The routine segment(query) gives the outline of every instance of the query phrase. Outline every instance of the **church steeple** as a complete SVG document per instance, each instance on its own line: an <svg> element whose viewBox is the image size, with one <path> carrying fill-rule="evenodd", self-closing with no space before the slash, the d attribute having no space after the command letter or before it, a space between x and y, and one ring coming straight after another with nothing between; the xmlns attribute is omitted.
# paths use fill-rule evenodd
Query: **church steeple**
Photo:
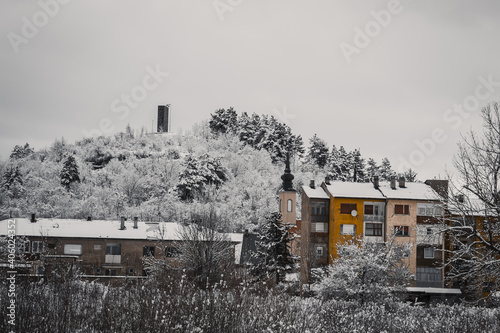
<svg viewBox="0 0 500 333"><path fill-rule="evenodd" d="M293 187L293 182L292 182L294 178L293 174L291 174L290 165L290 155L291 154L287 153L286 158L286 164L285 168L284 173L281 177L283 181L283 187L284 191L291 191L295 192L295 190Z"/></svg>

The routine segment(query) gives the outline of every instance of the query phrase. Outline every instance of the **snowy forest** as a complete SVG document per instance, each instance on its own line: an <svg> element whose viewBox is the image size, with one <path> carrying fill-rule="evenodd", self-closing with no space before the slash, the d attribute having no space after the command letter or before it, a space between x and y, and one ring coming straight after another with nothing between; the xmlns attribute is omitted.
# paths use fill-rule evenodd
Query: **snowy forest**
<svg viewBox="0 0 500 333"><path fill-rule="evenodd" d="M144 221L188 221L192 215L207 211L210 206L214 207L218 216L219 228L227 232L241 232L246 229L253 230L264 220L264 216L277 209L277 194L280 189L285 157L288 152L292 157L292 173L296 176L294 185L297 190L311 179L323 179L328 175L332 179L363 182L369 181L371 175L379 173L382 180L388 179L394 172L388 159L384 158L379 164L371 158L363 158L359 149L350 152L334 145L330 149L325 141L315 136L310 139L307 150L301 137L293 134L289 126L279 122L272 116L239 114L231 108L215 110L210 120L193 126L192 130L171 135L148 134L145 129L133 130L129 125L124 131L108 137L85 138L74 143L67 142L64 138L58 139L48 148L35 149L28 143L15 146L8 160L0 162L0 219L22 217L34 212L42 218L112 219L137 216ZM407 174L410 181L415 179L415 173L411 169Z"/></svg>
<svg viewBox="0 0 500 333"><path fill-rule="evenodd" d="M44 218L107 219L136 216L143 221L191 222L196 219L207 219L211 228L227 232L249 232L261 234L254 257L260 262L255 267L238 269L222 261L201 263L200 270L193 268L194 257L181 256L179 267L166 266L159 262L150 262L152 273L148 279L115 281L106 285L81 279L76 276L17 282L17 330L24 332L390 332L500 332L500 310L497 303L491 302L485 307L474 302L425 304L405 298L404 289L412 278L407 268L398 264L410 249L389 241L386 245L350 243L340 246L341 255L332 265L316 273L314 284L303 286L289 273L297 269L297 260L290 254L288 226L281 226L277 198L287 155L291 156L294 187L298 190L311 179L330 179L355 182L369 182L374 174L387 181L395 174L388 159L376 161L358 150L348 151L341 145L330 145L315 134L305 145L301 136L293 134L290 128L272 116L241 113L229 108L214 111L209 119L182 133L157 135L128 126L124 131L108 137L85 138L74 143L59 138L48 148L32 147L29 142L15 146L8 159L0 162L0 219L25 217L32 213ZM407 170L403 176L409 181L417 181L415 170ZM0 319L0 331L8 330L8 317ZM8 293L6 279L2 274L1 295ZM8 299L2 296L0 306L6 308Z"/></svg>

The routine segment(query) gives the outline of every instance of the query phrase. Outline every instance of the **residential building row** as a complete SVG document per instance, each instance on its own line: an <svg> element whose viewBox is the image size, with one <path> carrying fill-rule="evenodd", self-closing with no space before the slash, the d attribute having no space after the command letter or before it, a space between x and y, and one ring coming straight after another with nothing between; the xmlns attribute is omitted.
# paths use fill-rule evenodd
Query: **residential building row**
<svg viewBox="0 0 500 333"><path fill-rule="evenodd" d="M33 215L29 218L19 218L0 221L0 235L8 235L10 225L15 232L17 249L22 260L16 260L14 269L20 274L32 275L43 275L47 269L52 270L64 269L74 271L78 268L78 273L84 276L97 278L116 277L139 278L148 274L147 259L163 259L175 266L178 250L177 242L191 241L185 237L191 233L184 231L189 226L183 223L167 222L141 222L136 218L132 221L127 221L122 217L120 221L98 220L55 219L37 218ZM227 243L233 247L236 264L240 259L243 234L226 234ZM0 265L6 267L10 266L6 259L6 249L2 250L4 257Z"/></svg>

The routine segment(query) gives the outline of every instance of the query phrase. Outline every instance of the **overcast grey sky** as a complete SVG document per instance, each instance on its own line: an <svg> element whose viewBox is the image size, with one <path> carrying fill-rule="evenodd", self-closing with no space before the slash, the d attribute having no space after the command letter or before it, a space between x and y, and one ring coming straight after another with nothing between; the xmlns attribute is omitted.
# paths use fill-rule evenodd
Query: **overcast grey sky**
<svg viewBox="0 0 500 333"><path fill-rule="evenodd" d="M145 125L149 130L159 104L171 103L173 114L173 131L186 130L218 108L233 106L239 112L273 114L290 125L295 133L303 135L305 143L315 132L329 144L342 145L349 151L360 147L363 157L373 157L379 162L386 155L396 169L406 163L418 171L420 180L444 174L445 165L450 166L460 131L480 126L479 111L487 102L500 101L500 46L498 42L500 5L499 1L343 1L251 0L143 1L81 1L55 0L29 1L5 0L0 3L1 58L0 63L0 157L6 159L14 145L27 142L36 149L48 146L57 138L63 137L72 143L96 129L110 134L124 129L128 122L134 129Z"/></svg>

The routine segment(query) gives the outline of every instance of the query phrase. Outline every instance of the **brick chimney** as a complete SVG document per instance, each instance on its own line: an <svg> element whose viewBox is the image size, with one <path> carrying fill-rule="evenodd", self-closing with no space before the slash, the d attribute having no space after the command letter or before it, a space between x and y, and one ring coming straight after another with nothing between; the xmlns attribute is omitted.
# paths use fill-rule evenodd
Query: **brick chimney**
<svg viewBox="0 0 500 333"><path fill-rule="evenodd" d="M310 188L315 189L315 180L310 180Z"/></svg>
<svg viewBox="0 0 500 333"><path fill-rule="evenodd" d="M404 176L401 176L398 181L399 183L399 187L401 188L405 188L405 180Z"/></svg>
<svg viewBox="0 0 500 333"><path fill-rule="evenodd" d="M125 230L125 217L121 217L120 226L120 230Z"/></svg>
<svg viewBox="0 0 500 333"><path fill-rule="evenodd" d="M391 176L390 184L391 188L391 189L395 190L396 188L396 178L395 176Z"/></svg>
<svg viewBox="0 0 500 333"><path fill-rule="evenodd" d="M36 218L36 214L34 212L33 214L32 212L30 221L33 223L37 222Z"/></svg>
<svg viewBox="0 0 500 333"><path fill-rule="evenodd" d="M330 185L331 183L330 182L330 178L331 177L327 176L325 178L325 183L326 185Z"/></svg>
<svg viewBox="0 0 500 333"><path fill-rule="evenodd" d="M133 228L136 229L138 228L138 217L134 217L133 223L134 222Z"/></svg>
<svg viewBox="0 0 500 333"><path fill-rule="evenodd" d="M87 221L92 221L92 217L90 216L88 216L87 219Z"/></svg>
<svg viewBox="0 0 500 333"><path fill-rule="evenodd" d="M375 189L379 189L379 176L375 175L374 177L373 175L373 184Z"/></svg>

